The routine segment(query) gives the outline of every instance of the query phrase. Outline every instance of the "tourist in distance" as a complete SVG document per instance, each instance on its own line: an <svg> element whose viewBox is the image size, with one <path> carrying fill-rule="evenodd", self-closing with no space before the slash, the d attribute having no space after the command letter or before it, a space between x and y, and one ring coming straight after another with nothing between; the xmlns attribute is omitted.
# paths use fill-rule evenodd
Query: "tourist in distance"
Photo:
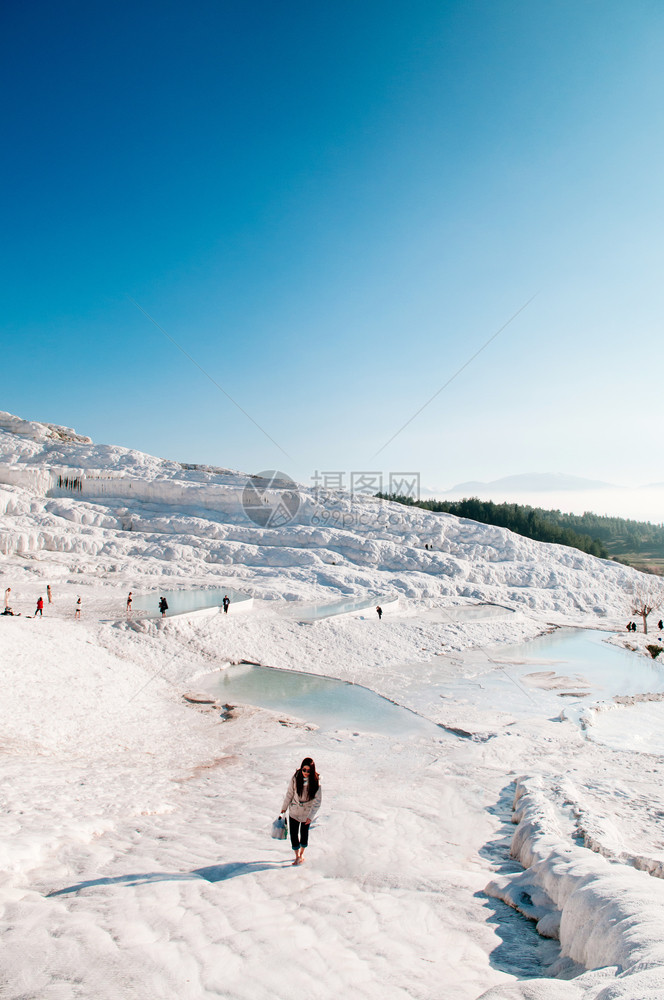
<svg viewBox="0 0 664 1000"><path fill-rule="evenodd" d="M75 619L80 619L81 615L81 606L82 602L80 596L78 596L75 608Z"/></svg>
<svg viewBox="0 0 664 1000"><path fill-rule="evenodd" d="M40 596L37 601L37 604L34 616L36 619L37 615L43 618L43 610L44 604L43 597Z"/></svg>
<svg viewBox="0 0 664 1000"><path fill-rule="evenodd" d="M168 604L166 599L163 595L159 600L159 604L158 606L161 613L162 619L165 615L165 614L168 609Z"/></svg>
<svg viewBox="0 0 664 1000"><path fill-rule="evenodd" d="M322 795L319 776L312 758L306 756L290 780L280 815L282 816L288 811L288 824L292 848L295 853L294 865L300 865L304 859L304 850L308 845L309 827L320 807Z"/></svg>
<svg viewBox="0 0 664 1000"><path fill-rule="evenodd" d="M50 585L47 585L47 598L49 605L52 603L52 593Z"/></svg>
<svg viewBox="0 0 664 1000"><path fill-rule="evenodd" d="M376 610L379 620L383 619L382 618L383 611L381 606L376 606Z"/></svg>
<svg viewBox="0 0 664 1000"><path fill-rule="evenodd" d="M230 600L228 596L226 595L225 595L222 602L224 613L228 614L228 609L230 604Z"/></svg>
<svg viewBox="0 0 664 1000"><path fill-rule="evenodd" d="M132 603L133 597L132 592L129 592L126 603L126 612L129 617L131 615Z"/></svg>
<svg viewBox="0 0 664 1000"><path fill-rule="evenodd" d="M5 591L4 598L4 605L5 609L10 608L10 603L11 587L7 587Z"/></svg>

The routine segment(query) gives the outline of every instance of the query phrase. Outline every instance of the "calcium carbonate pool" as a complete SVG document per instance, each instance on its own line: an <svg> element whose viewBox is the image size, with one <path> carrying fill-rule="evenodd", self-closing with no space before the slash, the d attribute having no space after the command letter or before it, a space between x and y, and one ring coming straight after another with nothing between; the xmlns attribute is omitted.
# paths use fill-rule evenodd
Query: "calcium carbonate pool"
<svg viewBox="0 0 664 1000"><path fill-rule="evenodd" d="M325 731L346 730L383 735L398 739L418 738L451 739L450 735L430 721L392 702L361 686L306 673L260 666L240 664L202 679L203 688L225 703L252 705L293 716L316 725Z"/></svg>
<svg viewBox="0 0 664 1000"><path fill-rule="evenodd" d="M191 612L207 608L220 607L224 596L228 595L232 605L252 600L249 596L230 588L214 588L216 589L186 590L164 590L156 591L146 594L133 594L132 611L141 613L141 616L160 617L159 601L162 596L166 598L168 605L167 617Z"/></svg>
<svg viewBox="0 0 664 1000"><path fill-rule="evenodd" d="M569 718L576 721L580 710L594 701L611 699L614 694L635 694L664 692L664 665L606 641L607 633L590 630L563 628L527 642L437 658L433 661L402 665L401 697L424 714L418 715L361 686L301 672L245 664L234 666L203 679L204 688L224 703L253 705L301 718L326 730L348 730L381 734L397 738L450 738L446 732L423 716L441 699L448 703L521 714L558 717L564 707ZM592 730L592 737L621 747L639 717L644 718L642 751L659 752L664 739L656 736L659 717L664 724L664 707L656 703L620 718L620 708L603 716Z"/></svg>
<svg viewBox="0 0 664 1000"><path fill-rule="evenodd" d="M363 610L374 609L378 605L387 605L396 601L398 597L394 596L378 598L347 598L322 604L307 604L297 605L293 608L286 609L285 613L287 617L306 622Z"/></svg>
<svg viewBox="0 0 664 1000"><path fill-rule="evenodd" d="M635 694L664 691L664 664L606 641L611 633L592 630L561 628L529 641L511 645L494 646L439 656L425 664L401 664L404 700L422 712L428 711L437 698L449 703L522 715L557 716L564 708L569 718L577 719L579 710L594 701L611 699L614 694Z"/></svg>
<svg viewBox="0 0 664 1000"><path fill-rule="evenodd" d="M524 679L537 672L552 671L557 675L571 676L572 682L565 689L574 691L576 677L587 682L589 695L594 699L610 697L615 694L632 694L664 691L664 664L660 665L652 659L606 641L611 634L594 630L561 628L528 642L498 648L491 651L492 659L509 670L514 676Z"/></svg>

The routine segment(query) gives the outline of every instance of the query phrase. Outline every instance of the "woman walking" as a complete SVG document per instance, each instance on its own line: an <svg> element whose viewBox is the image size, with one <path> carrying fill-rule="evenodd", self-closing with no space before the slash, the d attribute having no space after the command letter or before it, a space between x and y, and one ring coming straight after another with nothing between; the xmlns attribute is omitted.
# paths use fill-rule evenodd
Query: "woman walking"
<svg viewBox="0 0 664 1000"><path fill-rule="evenodd" d="M295 854L294 865L300 865L304 859L304 851L308 844L309 826L319 809L322 795L319 776L312 758L306 757L291 778L281 811L282 817L288 809L289 815L288 821L291 843Z"/></svg>

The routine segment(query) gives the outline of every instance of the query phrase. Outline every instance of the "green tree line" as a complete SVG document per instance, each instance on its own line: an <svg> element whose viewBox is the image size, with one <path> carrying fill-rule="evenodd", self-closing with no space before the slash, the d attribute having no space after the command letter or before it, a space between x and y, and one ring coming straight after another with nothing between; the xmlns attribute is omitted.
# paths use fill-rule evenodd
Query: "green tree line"
<svg viewBox="0 0 664 1000"><path fill-rule="evenodd" d="M585 527L584 517L595 518L596 514L575 518L572 524L568 519L574 516L528 506L509 503L498 504L473 497L457 501L419 500L396 494L377 493L377 497L436 512L445 512L484 523L505 527L514 532L536 540L567 545L601 558L609 558L610 553L603 539L577 529Z"/></svg>
<svg viewBox="0 0 664 1000"><path fill-rule="evenodd" d="M547 516L553 519L558 523L602 541L612 555L631 553L664 557L664 525L606 516L597 515L587 511L583 515L563 514L557 511L541 511Z"/></svg>

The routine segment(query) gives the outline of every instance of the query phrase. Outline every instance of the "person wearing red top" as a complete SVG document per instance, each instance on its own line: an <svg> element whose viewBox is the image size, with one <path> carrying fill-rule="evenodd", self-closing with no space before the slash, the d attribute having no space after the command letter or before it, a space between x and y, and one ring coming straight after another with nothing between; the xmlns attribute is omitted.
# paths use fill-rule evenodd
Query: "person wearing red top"
<svg viewBox="0 0 664 1000"><path fill-rule="evenodd" d="M41 596L38 599L35 614L35 618L38 614L43 617L43 612L44 602Z"/></svg>

